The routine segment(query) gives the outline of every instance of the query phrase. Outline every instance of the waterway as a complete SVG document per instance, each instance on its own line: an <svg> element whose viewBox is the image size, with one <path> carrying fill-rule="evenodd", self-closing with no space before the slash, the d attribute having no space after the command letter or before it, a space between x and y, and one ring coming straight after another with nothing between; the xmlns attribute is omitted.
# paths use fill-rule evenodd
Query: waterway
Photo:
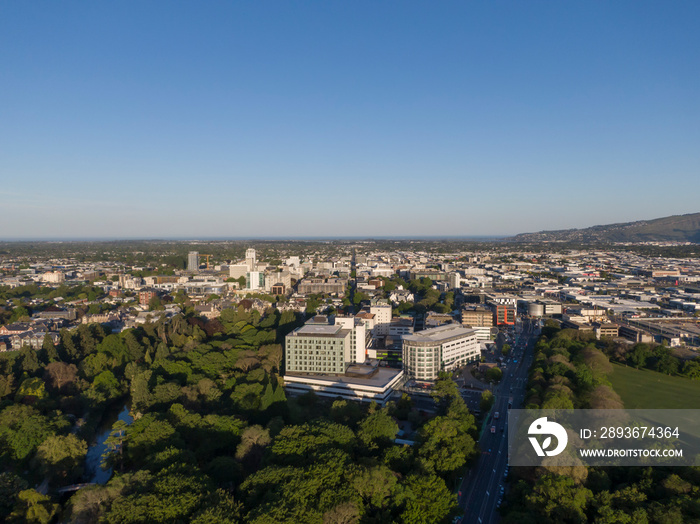
<svg viewBox="0 0 700 524"><path fill-rule="evenodd" d="M120 412L114 410L110 414L105 416L98 430L95 441L88 448L85 461L85 471L84 476L85 482L101 484L105 484L112 477L112 467L106 470L101 467L102 455L106 450L105 440L109 437L113 425L117 420L121 420L130 425L133 421L133 417L131 416L127 405L124 405Z"/></svg>

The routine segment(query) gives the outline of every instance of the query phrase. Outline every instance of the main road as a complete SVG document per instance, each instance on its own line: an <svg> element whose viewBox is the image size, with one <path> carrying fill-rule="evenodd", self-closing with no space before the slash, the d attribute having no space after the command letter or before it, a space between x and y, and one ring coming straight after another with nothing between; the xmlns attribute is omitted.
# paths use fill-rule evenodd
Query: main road
<svg viewBox="0 0 700 524"><path fill-rule="evenodd" d="M463 523L476 524L489 524L499 521L498 507L505 489L505 469L507 465L507 417L510 397L512 397L512 407L517 408L523 405L527 381L528 371L532 362L535 333L534 324L524 320L521 334L517 334L507 363L503 369L503 378L494 391L495 399L494 406L487 416L486 427L479 441L481 455L475 465L461 482L459 503L464 512Z"/></svg>

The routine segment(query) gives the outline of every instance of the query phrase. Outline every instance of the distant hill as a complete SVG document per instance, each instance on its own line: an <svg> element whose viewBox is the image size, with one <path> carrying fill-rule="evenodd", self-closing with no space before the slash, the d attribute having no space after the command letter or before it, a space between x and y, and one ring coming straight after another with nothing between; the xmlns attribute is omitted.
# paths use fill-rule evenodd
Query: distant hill
<svg viewBox="0 0 700 524"><path fill-rule="evenodd" d="M649 220L595 226L583 229L574 229L551 231L543 231L536 233L522 233L506 240L514 242L580 242L585 243L675 241L700 243L700 213L679 215Z"/></svg>

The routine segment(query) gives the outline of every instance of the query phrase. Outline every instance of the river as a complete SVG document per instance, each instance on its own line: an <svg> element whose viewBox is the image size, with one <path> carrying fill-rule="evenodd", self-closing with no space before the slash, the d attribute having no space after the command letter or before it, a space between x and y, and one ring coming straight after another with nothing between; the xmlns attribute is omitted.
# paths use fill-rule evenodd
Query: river
<svg viewBox="0 0 700 524"><path fill-rule="evenodd" d="M105 417L100 426L94 443L88 448L85 460L85 471L84 476L85 482L101 484L105 484L112 477L112 468L105 470L101 468L102 456L106 449L105 441L109 436L112 429L112 425L118 420L122 420L129 425L133 422L133 418L130 414L127 405L124 405L123 409L117 414L113 412Z"/></svg>

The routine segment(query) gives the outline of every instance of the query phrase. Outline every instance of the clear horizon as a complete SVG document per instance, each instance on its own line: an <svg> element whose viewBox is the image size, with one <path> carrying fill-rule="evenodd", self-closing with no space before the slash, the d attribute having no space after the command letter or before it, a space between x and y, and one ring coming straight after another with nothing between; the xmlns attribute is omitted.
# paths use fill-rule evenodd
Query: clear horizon
<svg viewBox="0 0 700 524"><path fill-rule="evenodd" d="M40 2L0 5L0 95L4 102L0 117L0 193L4 211L0 239L25 239L340 238L502 237L523 233L635 221L698 212L700 151L700 69L699 4L687 2L545 3L410 2L198 4L167 2L100 4Z"/></svg>

